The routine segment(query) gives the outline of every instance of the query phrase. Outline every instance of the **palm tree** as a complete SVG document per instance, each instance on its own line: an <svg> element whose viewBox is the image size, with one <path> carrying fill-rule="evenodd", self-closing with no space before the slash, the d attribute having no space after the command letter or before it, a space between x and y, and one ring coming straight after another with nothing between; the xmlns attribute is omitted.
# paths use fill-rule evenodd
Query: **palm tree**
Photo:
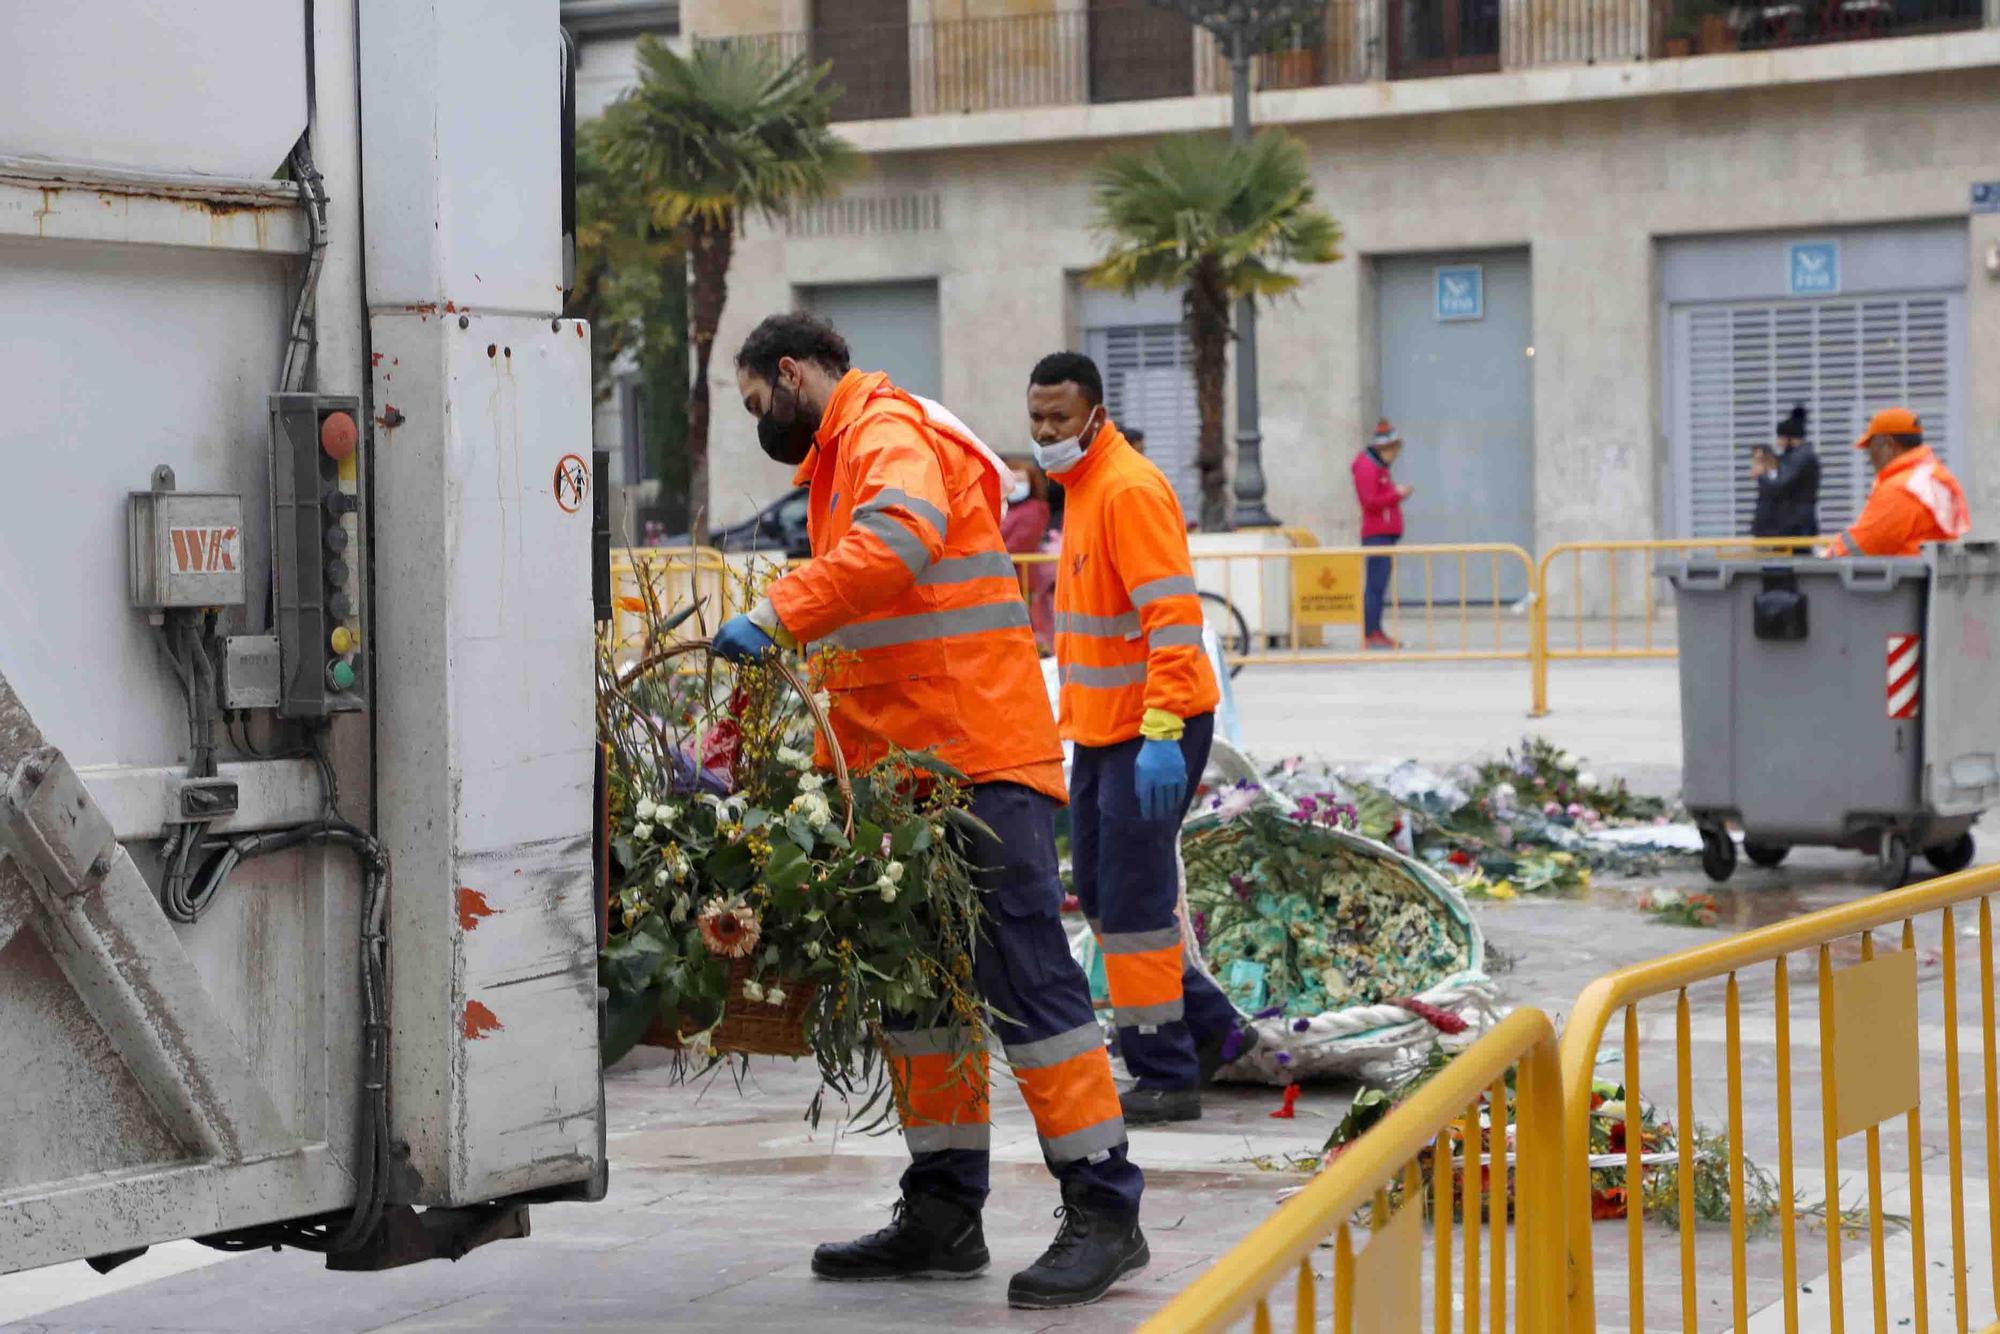
<svg viewBox="0 0 2000 1334"><path fill-rule="evenodd" d="M706 540L710 406L708 371L723 309L735 235L746 210L777 219L794 205L829 197L859 161L852 147L828 129L836 90L825 84L827 69L800 57L787 59L769 42L741 41L701 44L685 58L651 36L638 43L639 82L605 112L604 160L643 193L658 228L681 233L690 265L688 307L694 361L687 427L693 540Z"/></svg>
<svg viewBox="0 0 2000 1334"><path fill-rule="evenodd" d="M1211 532L1228 527L1224 416L1226 349L1232 336L1231 305L1238 297L1270 297L1294 290L1300 279L1277 266L1292 263L1330 263L1339 259L1340 228L1317 207L1302 145L1289 134L1268 129L1241 146L1220 135L1186 135L1163 139L1147 150L1107 155L1096 168L1097 227L1109 240L1108 253L1086 276L1093 285L1131 292L1146 286L1183 290L1183 322L1192 349L1200 425L1201 523Z"/></svg>

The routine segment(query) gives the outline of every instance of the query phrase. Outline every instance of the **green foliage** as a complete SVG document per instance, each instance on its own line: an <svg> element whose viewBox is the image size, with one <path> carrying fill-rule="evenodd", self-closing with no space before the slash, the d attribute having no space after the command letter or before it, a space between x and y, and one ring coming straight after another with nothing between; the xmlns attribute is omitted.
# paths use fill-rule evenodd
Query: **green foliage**
<svg viewBox="0 0 2000 1334"><path fill-rule="evenodd" d="M1094 285L1130 291L1145 287L1184 288L1198 281L1216 283L1219 295L1271 297L1294 289L1299 280L1279 266L1296 263L1329 263L1340 259L1340 227L1316 205L1304 149L1291 135L1269 128L1241 147L1221 135L1168 135L1145 150L1107 155L1095 171L1098 225L1110 245L1104 257L1087 275Z"/></svg>
<svg viewBox="0 0 2000 1334"><path fill-rule="evenodd" d="M1353 846L1310 818L1259 804L1229 818L1197 821L1182 838L1188 899L1210 968L1238 1006L1254 1011L1275 1005L1294 1017L1421 994L1467 964L1468 943L1437 901L1399 861Z"/></svg>
<svg viewBox="0 0 2000 1334"><path fill-rule="evenodd" d="M774 46L748 41L698 44L686 57L650 35L638 43L639 82L605 112L604 162L645 198L656 227L668 232L694 222L729 231L746 209L777 217L795 204L829 197L858 164L851 146L828 129L836 90L826 84L827 66L782 57Z"/></svg>

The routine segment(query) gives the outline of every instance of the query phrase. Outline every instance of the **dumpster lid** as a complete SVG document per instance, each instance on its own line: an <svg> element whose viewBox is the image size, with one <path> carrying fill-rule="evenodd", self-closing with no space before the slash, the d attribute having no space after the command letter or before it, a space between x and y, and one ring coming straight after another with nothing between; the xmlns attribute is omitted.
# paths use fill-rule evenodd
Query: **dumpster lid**
<svg viewBox="0 0 2000 1334"><path fill-rule="evenodd" d="M1723 591L1739 578L1759 578L1768 573L1790 573L1803 582L1837 578L1850 592L1889 592L1910 580L1928 579L1932 567L1925 557L1895 558L1861 557L1830 559L1807 557L1751 557L1691 557L1665 561L1656 567L1657 574L1670 580L1680 592Z"/></svg>

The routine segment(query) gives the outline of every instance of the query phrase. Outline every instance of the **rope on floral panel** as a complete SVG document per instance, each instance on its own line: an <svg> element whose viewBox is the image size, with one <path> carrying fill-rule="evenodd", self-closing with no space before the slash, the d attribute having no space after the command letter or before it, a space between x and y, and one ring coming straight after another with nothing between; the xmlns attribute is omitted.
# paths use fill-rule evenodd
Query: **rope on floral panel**
<svg viewBox="0 0 2000 1334"><path fill-rule="evenodd" d="M828 714L794 669L775 653L759 664L776 670L804 702L831 758L835 784L845 806L844 836L851 841L854 835L855 801L850 776ZM708 639L691 639L650 653L618 676L613 685L614 691L627 708L640 712L623 692L651 669L690 652L700 651L712 654L712 641Z"/></svg>

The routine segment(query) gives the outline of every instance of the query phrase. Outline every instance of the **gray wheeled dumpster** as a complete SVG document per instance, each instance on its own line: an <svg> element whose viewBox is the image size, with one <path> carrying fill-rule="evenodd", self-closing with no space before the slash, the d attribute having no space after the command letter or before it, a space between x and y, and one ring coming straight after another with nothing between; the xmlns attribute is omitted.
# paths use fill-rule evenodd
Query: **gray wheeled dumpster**
<svg viewBox="0 0 2000 1334"><path fill-rule="evenodd" d="M1738 854L1728 826L1741 829L1745 855L1761 866L1776 866L1796 844L1845 847L1873 854L1885 885L1902 884L1917 852L1942 873L1961 869L1974 859L1971 824L2000 794L2000 679L1994 676L1995 629L2000 629L2000 545L1974 542L1927 547L1922 557L1903 559L1696 559L1664 568L1678 591L1685 804L1703 833L1703 868L1717 881L1733 873Z"/></svg>

